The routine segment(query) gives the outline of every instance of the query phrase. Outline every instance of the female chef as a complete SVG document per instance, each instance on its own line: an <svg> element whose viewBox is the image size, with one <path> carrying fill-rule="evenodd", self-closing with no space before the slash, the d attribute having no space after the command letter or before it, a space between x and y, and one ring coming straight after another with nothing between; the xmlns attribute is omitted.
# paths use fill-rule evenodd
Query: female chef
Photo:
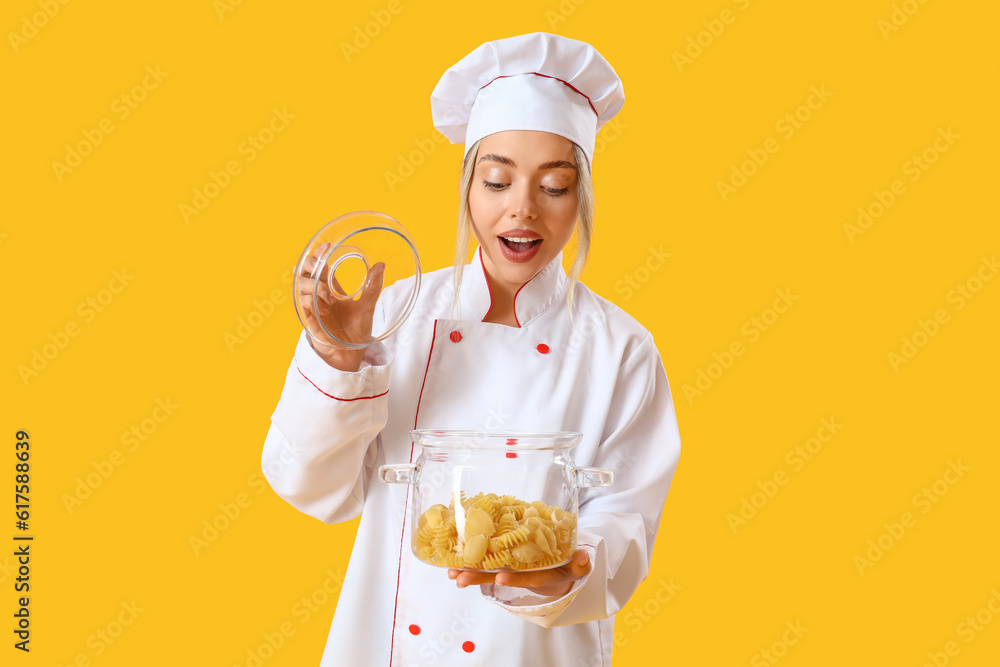
<svg viewBox="0 0 1000 667"><path fill-rule="evenodd" d="M434 125L453 143L464 143L456 266L423 274L415 308L394 335L359 351L314 346L302 332L263 449L262 470L275 492L299 510L330 524L362 517L321 665L372 666L450 665L610 666L615 615L647 576L664 501L678 461L680 445L671 392L652 334L624 312L577 281L587 256L594 222L591 168L597 132L624 105L622 83L609 63L589 44L546 33L533 33L485 43L446 71L430 96ZM578 465L612 469L616 479L611 487L579 490L578 551L568 566L536 573L445 572L416 559L410 550L409 487L378 482L379 465L414 461L420 452L407 433L412 428L463 429L478 431L580 431L584 437L571 454ZM413 277L382 288L381 267L375 266L359 301L337 302L319 284L319 316L329 325L382 330L403 311ZM578 243L570 277L563 268L563 249L576 231ZM466 265L471 234L478 244L471 263Z"/></svg>

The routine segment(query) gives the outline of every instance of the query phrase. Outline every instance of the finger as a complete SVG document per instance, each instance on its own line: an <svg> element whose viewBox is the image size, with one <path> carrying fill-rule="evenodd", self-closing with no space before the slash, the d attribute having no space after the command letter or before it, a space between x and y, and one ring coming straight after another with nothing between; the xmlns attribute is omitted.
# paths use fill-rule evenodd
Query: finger
<svg viewBox="0 0 1000 667"><path fill-rule="evenodd" d="M346 291L342 286L337 279L336 275L334 273L333 278L334 288L339 296L347 296L348 293Z"/></svg>
<svg viewBox="0 0 1000 667"><path fill-rule="evenodd" d="M533 572L501 572L496 575L495 583L503 586L525 588L541 588L566 581L566 575L560 572L561 568L552 569Z"/></svg>
<svg viewBox="0 0 1000 667"><path fill-rule="evenodd" d="M495 584L506 586L532 588L543 588L549 586L579 579L587 575L592 568L586 550L578 550L571 561L562 567L532 572L517 573L513 572L502 572L497 574Z"/></svg>
<svg viewBox="0 0 1000 667"><path fill-rule="evenodd" d="M316 277L312 275L319 261L314 257L310 256L303 261L301 274L299 275L306 277Z"/></svg>
<svg viewBox="0 0 1000 667"><path fill-rule="evenodd" d="M327 242L317 246L314 250L313 257L319 258L322 255L328 251L331 246L331 243Z"/></svg>
<svg viewBox="0 0 1000 667"><path fill-rule="evenodd" d="M376 303L382 289L384 281L385 266L384 262L378 262L371 267L367 275L363 291L360 300L363 305L367 309Z"/></svg>
<svg viewBox="0 0 1000 667"><path fill-rule="evenodd" d="M298 281L298 287L300 296L304 297L307 296L311 296L315 288L316 281L310 278L303 278Z"/></svg>
<svg viewBox="0 0 1000 667"><path fill-rule="evenodd" d="M302 279L299 283L299 292L301 301L312 301L314 293L317 294L321 306L328 304L333 304L335 300L329 288L325 282L308 279Z"/></svg>
<svg viewBox="0 0 1000 667"><path fill-rule="evenodd" d="M475 572L461 571L455 579L456 584L461 588L476 585L493 583L495 575L491 573L479 573Z"/></svg>
<svg viewBox="0 0 1000 667"><path fill-rule="evenodd" d="M317 278L321 280L326 280L328 269L328 264L324 262L321 270L318 275L311 275L316 271L322 255L327 251L331 244L325 243L316 248L312 256L307 257L303 263L302 274L312 278Z"/></svg>
<svg viewBox="0 0 1000 667"><path fill-rule="evenodd" d="M325 300L324 297L329 290L325 287L325 284L311 279L304 279L299 282L299 289L300 301L312 304L314 296L317 292L321 300Z"/></svg>
<svg viewBox="0 0 1000 667"><path fill-rule="evenodd" d="M324 340L328 340L328 337L322 334L320 325L319 325L318 320L309 308L303 305L303 317L305 321L305 327L310 332L313 337L319 337Z"/></svg>
<svg viewBox="0 0 1000 667"><path fill-rule="evenodd" d="M347 296L348 294L339 282L337 278L336 273L331 276L333 283L333 290L340 296Z"/></svg>
<svg viewBox="0 0 1000 667"><path fill-rule="evenodd" d="M590 561L588 552L580 548L574 555L573 559L568 566L570 572L575 579L581 578L587 575L591 570L592 566Z"/></svg>
<svg viewBox="0 0 1000 667"><path fill-rule="evenodd" d="M381 290L384 282L385 266L385 262L377 262L370 269L366 278L365 289L366 295L372 292L376 297Z"/></svg>
<svg viewBox="0 0 1000 667"><path fill-rule="evenodd" d="M303 318L305 319L307 328L312 329L315 324L315 318L310 308L304 303L302 305L302 310Z"/></svg>
<svg viewBox="0 0 1000 667"><path fill-rule="evenodd" d="M327 327L321 323L321 318L326 317L330 308L328 305L322 302L315 304L312 293L312 286L310 286L308 293L301 296L300 303L302 309L302 313L306 328L314 336L319 337L326 345L332 340L327 333ZM319 309L319 313L314 309L318 305ZM320 289L326 289L322 285Z"/></svg>
<svg viewBox="0 0 1000 667"><path fill-rule="evenodd" d="M493 583L495 577L495 573L486 573L466 571L460 571L455 579L456 583L460 589L468 586Z"/></svg>
<svg viewBox="0 0 1000 667"><path fill-rule="evenodd" d="M321 327L318 319L311 307L311 302L302 301L302 305L303 317L305 320L306 327L312 334L319 337L325 341L330 341L329 337L324 334Z"/></svg>
<svg viewBox="0 0 1000 667"><path fill-rule="evenodd" d="M324 280L317 283L317 291L318 297L323 303L323 305L335 303L335 300L329 287Z"/></svg>

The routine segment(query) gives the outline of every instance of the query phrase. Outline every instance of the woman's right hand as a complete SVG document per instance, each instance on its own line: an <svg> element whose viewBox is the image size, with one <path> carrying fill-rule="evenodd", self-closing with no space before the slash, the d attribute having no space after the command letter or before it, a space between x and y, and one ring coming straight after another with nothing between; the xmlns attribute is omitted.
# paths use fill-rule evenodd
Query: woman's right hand
<svg viewBox="0 0 1000 667"><path fill-rule="evenodd" d="M330 247L330 243L325 243L316 248L313 255L305 260L298 282L300 303L308 330L328 345L319 345L310 335L309 342L313 349L327 364L340 370L353 372L359 370L366 348L344 348L327 335L319 324L320 319L329 332L341 339L364 341L371 337L375 306L383 284L385 264L380 261L368 269L362 293L356 300L334 298L327 283L329 267L324 267L317 280L311 277L319 259ZM342 296L345 291L334 276L334 286ZM314 312L314 292L317 296L318 312Z"/></svg>

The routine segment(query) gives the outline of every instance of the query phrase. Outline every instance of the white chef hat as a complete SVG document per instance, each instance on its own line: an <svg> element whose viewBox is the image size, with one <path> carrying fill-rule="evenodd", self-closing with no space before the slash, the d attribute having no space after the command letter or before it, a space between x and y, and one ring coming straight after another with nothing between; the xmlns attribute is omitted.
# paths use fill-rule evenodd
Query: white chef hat
<svg viewBox="0 0 1000 667"><path fill-rule="evenodd" d="M555 133L579 144L592 164L596 136L601 127L618 113L624 102L623 84L607 60L590 44L549 33L537 32L484 43L446 71L431 94L431 106L434 125L452 144L465 143L465 156L476 141L492 133L508 130L535 130Z"/></svg>

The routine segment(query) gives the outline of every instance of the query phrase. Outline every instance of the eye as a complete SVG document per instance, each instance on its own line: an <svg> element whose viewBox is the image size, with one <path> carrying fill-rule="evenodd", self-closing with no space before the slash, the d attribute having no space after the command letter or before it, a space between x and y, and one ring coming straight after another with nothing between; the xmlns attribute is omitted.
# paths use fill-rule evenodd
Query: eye
<svg viewBox="0 0 1000 667"><path fill-rule="evenodd" d="M506 188L508 184L498 183L483 180L482 182L485 188L495 191L501 191ZM542 189L551 196L559 196L569 193L569 187L559 189L548 187L543 187Z"/></svg>

